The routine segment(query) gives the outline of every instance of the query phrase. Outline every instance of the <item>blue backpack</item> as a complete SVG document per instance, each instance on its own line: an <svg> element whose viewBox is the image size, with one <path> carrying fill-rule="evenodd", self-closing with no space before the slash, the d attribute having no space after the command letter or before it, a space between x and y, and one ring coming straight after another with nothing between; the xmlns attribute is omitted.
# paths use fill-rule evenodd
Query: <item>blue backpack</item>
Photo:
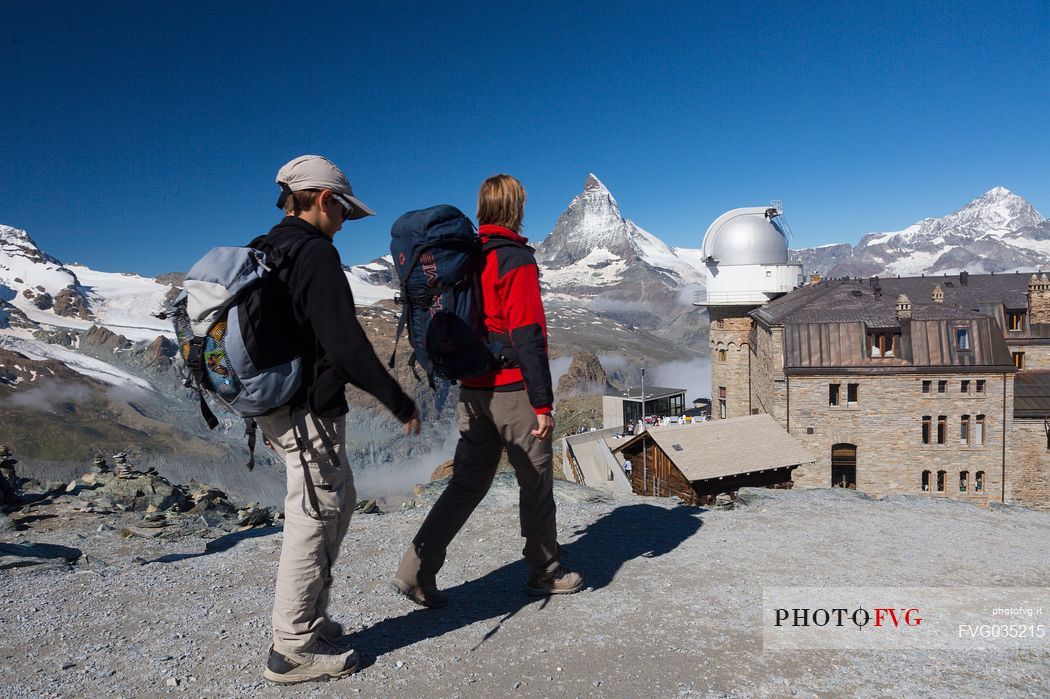
<svg viewBox="0 0 1050 699"><path fill-rule="evenodd" d="M398 340L406 327L413 352L409 364L415 375L415 363L425 370L430 386L435 388L435 377L453 382L466 377L483 375L498 367L514 365L513 353L508 336L489 334L482 320L479 276L485 254L490 250L507 245L521 245L511 240L496 240L483 246L470 220L458 209L447 204L405 213L392 226L391 254L400 283L400 293L394 300L403 306L395 340L395 349L387 365L394 367Z"/></svg>

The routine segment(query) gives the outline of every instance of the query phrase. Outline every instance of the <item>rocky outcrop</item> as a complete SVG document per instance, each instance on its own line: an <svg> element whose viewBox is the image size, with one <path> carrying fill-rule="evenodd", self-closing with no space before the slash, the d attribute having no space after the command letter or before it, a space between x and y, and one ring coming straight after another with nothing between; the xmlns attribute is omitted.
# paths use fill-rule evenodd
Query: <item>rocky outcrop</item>
<svg viewBox="0 0 1050 699"><path fill-rule="evenodd" d="M166 369L171 366L173 359L178 352L178 347L173 341L163 336L158 336L143 352L142 359L145 367Z"/></svg>
<svg viewBox="0 0 1050 699"><path fill-rule="evenodd" d="M87 345L112 351L128 349L133 345L128 339L111 331L103 326L97 325L93 325L82 337L83 342Z"/></svg>
<svg viewBox="0 0 1050 699"><path fill-rule="evenodd" d="M0 329L14 328L25 329L37 329L39 326L28 318L23 311L0 298Z"/></svg>
<svg viewBox="0 0 1050 699"><path fill-rule="evenodd" d="M34 306L40 310L47 310L53 307L54 301L53 297L41 288L36 289L38 290L24 289L22 293L23 297L31 301Z"/></svg>
<svg viewBox="0 0 1050 699"><path fill-rule="evenodd" d="M95 316L91 313L86 299L81 292L74 287L70 286L60 291L54 299L53 309L56 314L64 317L79 318L85 320L93 320Z"/></svg>
<svg viewBox="0 0 1050 699"><path fill-rule="evenodd" d="M564 395L602 395L612 388L608 382L608 378L597 356L591 352L581 351L573 354L573 359L568 372L559 379L558 386L558 393Z"/></svg>

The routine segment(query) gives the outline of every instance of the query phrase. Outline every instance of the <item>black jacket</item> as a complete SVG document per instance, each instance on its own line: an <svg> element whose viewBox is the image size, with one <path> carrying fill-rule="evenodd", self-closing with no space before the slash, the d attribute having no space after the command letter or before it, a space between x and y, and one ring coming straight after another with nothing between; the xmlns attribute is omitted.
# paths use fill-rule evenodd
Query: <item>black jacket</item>
<svg viewBox="0 0 1050 699"><path fill-rule="evenodd" d="M295 320L288 331L295 334L303 365L304 384L290 403L324 417L334 417L346 414L345 385L349 383L373 395L403 423L408 421L415 412L415 404L381 363L357 319L352 293L342 267L339 255L330 238L314 226L299 218L287 216L268 233L252 242L252 246L293 252L278 262L277 275L279 281L266 289L260 308L261 312L282 314Z"/></svg>

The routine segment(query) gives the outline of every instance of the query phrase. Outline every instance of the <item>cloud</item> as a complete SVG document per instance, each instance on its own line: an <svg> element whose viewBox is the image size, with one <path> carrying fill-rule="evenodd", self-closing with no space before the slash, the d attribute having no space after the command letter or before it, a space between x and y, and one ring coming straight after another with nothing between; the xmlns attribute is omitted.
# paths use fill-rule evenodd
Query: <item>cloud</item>
<svg viewBox="0 0 1050 699"><path fill-rule="evenodd" d="M93 394L92 390L79 384L48 382L17 393L6 400L6 404L11 407L23 408L40 412L55 412L55 408L63 404L70 403L77 404L89 400Z"/></svg>
<svg viewBox="0 0 1050 699"><path fill-rule="evenodd" d="M572 356L562 356L550 360L550 368L552 379L552 384L555 389L557 388L560 378L567 373L571 365L572 360Z"/></svg>
<svg viewBox="0 0 1050 699"><path fill-rule="evenodd" d="M413 487L417 484L430 482L433 470L439 465L453 458L459 435L458 429L453 421L448 427L438 446L429 452L416 458L398 463L372 465L365 469L355 470L355 484L359 498L378 498L394 495L411 495Z"/></svg>
<svg viewBox="0 0 1050 699"><path fill-rule="evenodd" d="M655 367L647 371L647 375L651 377L653 385L671 388L683 388L687 390L686 398L688 404L696 397L709 397L711 385L710 380L710 357L704 357L691 360L669 362Z"/></svg>

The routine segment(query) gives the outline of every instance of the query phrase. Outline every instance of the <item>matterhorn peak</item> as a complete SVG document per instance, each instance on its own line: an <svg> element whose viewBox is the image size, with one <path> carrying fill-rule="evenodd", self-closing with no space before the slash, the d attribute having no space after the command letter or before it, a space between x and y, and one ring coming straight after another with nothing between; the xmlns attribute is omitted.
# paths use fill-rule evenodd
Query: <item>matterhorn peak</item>
<svg viewBox="0 0 1050 699"><path fill-rule="evenodd" d="M585 181L583 190L584 192L599 191L609 193L608 189L595 174L589 173Z"/></svg>

